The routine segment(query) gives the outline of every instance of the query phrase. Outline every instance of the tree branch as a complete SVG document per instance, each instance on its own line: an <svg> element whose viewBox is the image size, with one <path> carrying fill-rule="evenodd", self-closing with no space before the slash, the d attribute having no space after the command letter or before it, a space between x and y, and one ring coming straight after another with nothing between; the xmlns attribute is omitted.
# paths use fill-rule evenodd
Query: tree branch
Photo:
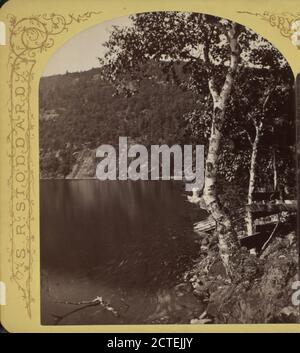
<svg viewBox="0 0 300 353"><path fill-rule="evenodd" d="M58 315L54 314L52 315L55 319L55 323L56 325L64 319L72 314L90 307L96 306L100 306L105 310L109 311L110 312L116 317L120 317L120 315L116 309L115 309L110 305L106 302L104 301L102 297L97 296L96 298L90 301L71 302L67 301L61 302L56 302L56 303L69 305L80 306L82 307L78 308L77 308L63 315Z"/></svg>
<svg viewBox="0 0 300 353"><path fill-rule="evenodd" d="M253 146L253 143L255 142L253 142L249 133L245 128L240 134L245 134L247 137L251 145Z"/></svg>
<svg viewBox="0 0 300 353"><path fill-rule="evenodd" d="M270 98L276 87L277 86L273 86L273 88L268 90L268 93L263 103L262 109L263 111L263 117L265 114L265 109L267 104L270 99Z"/></svg>

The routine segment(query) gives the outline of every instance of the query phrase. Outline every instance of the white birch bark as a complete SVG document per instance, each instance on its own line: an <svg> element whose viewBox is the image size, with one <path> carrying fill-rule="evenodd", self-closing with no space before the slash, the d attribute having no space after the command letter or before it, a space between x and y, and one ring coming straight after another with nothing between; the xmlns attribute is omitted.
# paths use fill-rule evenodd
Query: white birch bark
<svg viewBox="0 0 300 353"><path fill-rule="evenodd" d="M248 203L250 206L253 202L253 195L256 185L256 177L257 161L258 147L261 135L262 129L262 123L258 124L256 122L255 127L256 133L255 138L252 144L252 150L250 168L249 182L248 193ZM247 233L248 235L252 235L254 233L254 229L252 216L251 212L248 212L247 217Z"/></svg>
<svg viewBox="0 0 300 353"><path fill-rule="evenodd" d="M252 143L250 136L249 139L251 146L252 144L252 149L250 169L249 179L248 196L248 205L251 205L253 202L253 195L256 185L257 173L257 160L258 148L259 144L263 131L263 126L265 118L266 110L266 106L269 100L274 89L274 87L271 87L268 92L262 106L262 115L258 118L252 117L255 128L255 138ZM254 232L254 224L251 212L247 212L247 217L246 221L247 229L247 234L251 236ZM275 183L275 178L277 179L277 176L275 177L275 169L274 171L274 185Z"/></svg>
<svg viewBox="0 0 300 353"><path fill-rule="evenodd" d="M227 36L230 46L231 52L230 59L230 63L223 86L219 94L216 90L213 79L209 80L209 85L210 93L213 99L213 117L209 142L208 153L206 162L205 179L205 183L203 197L208 210L216 222L219 242L219 249L221 258L224 266L229 276L234 276L235 267L234 264L234 259L240 247L237 236L232 225L231 219L220 203L217 191L217 166L220 147L220 143L222 138L222 127L225 117L226 108L232 89L234 81L234 77L237 71L240 57L240 51L237 36L236 24L232 24L232 27Z"/></svg>
<svg viewBox="0 0 300 353"><path fill-rule="evenodd" d="M274 192L276 192L277 188L278 181L278 177L276 161L276 152L274 148L273 153L273 178L274 188Z"/></svg>

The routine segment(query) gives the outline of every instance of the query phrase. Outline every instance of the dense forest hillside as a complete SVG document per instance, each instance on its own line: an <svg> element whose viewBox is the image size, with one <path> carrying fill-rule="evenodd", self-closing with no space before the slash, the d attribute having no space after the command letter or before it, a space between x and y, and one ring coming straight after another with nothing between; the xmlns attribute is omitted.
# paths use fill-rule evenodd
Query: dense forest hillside
<svg viewBox="0 0 300 353"><path fill-rule="evenodd" d="M190 111L195 103L195 98L191 92L187 91L183 92L172 80L166 80L161 71L152 68L153 72L151 76L141 82L139 92L129 98L123 94L117 95L114 88L109 84L101 79L101 69L93 69L87 72L71 73L42 78L40 84L40 143L41 177L76 177L72 171L82 161L78 161L78 156L84 155L83 151L94 151L100 144L117 144L119 136L127 136L134 141L146 145L163 143L172 144L183 141L185 130L182 125L184 121L183 116ZM81 177L94 176L90 174Z"/></svg>

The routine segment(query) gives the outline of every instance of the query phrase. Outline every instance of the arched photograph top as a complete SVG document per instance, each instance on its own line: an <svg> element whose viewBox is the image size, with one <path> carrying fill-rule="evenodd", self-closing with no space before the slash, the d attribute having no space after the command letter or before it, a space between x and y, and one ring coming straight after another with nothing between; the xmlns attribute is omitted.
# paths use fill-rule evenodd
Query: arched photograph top
<svg viewBox="0 0 300 353"><path fill-rule="evenodd" d="M288 61L270 42L252 30L230 20L201 13L177 12L146 12L101 23L77 34L56 51L45 66L39 89L41 288L41 320L44 325L139 324L190 324L293 323L299 320L298 310L291 301L298 265L298 252L296 234L296 164L295 79Z"/></svg>

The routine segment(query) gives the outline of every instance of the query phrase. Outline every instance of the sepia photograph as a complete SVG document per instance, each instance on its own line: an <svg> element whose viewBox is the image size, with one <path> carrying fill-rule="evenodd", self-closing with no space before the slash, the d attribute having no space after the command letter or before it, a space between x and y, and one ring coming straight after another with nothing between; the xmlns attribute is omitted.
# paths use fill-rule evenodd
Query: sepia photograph
<svg viewBox="0 0 300 353"><path fill-rule="evenodd" d="M293 301L298 272L296 162L296 91L294 74L283 54L270 42L251 29L227 19L201 13L185 12L145 12L102 22L75 35L58 49L46 64L39 86L40 245L41 325L128 325L187 324L192 325L282 323L299 323L299 309Z"/></svg>

